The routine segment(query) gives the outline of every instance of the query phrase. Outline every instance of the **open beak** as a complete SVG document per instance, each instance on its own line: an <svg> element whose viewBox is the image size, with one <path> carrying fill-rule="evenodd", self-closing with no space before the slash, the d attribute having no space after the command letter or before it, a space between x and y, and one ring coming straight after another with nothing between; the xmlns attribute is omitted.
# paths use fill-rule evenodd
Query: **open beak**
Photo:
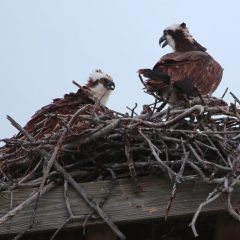
<svg viewBox="0 0 240 240"><path fill-rule="evenodd" d="M164 34L164 35L159 39L159 45L161 46L161 44L162 44L162 48L164 48L168 43L167 40ZM163 44L162 43L163 43Z"/></svg>
<svg viewBox="0 0 240 240"><path fill-rule="evenodd" d="M110 90L114 90L115 88L115 83L112 81L107 81L104 85L106 89Z"/></svg>

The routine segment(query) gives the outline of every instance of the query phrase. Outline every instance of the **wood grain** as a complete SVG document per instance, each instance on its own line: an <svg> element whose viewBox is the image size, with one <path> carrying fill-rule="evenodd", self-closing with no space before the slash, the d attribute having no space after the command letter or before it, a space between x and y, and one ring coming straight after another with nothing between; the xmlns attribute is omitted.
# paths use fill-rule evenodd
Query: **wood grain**
<svg viewBox="0 0 240 240"><path fill-rule="evenodd" d="M153 177L151 178L140 178L139 180L144 192L135 194L135 187L133 183L130 179L119 180L110 198L104 206L103 209L105 212L114 222L119 224L142 220L161 218L165 218L165 211L172 189L172 184L166 180ZM59 227L67 218L67 213L63 197L63 186L58 186L41 198L36 218L36 222L31 231L40 231L53 230ZM214 185L195 183L181 184L168 217L177 216L192 215L196 210L199 204L207 197L209 192L215 187ZM30 221L34 203L32 205L23 209L20 213L4 224L0 225L0 235L7 234L18 233L27 227ZM69 197L74 215L81 215L84 219L81 221L69 223L66 227L72 227L81 226L86 216L92 211L88 206L79 196L71 187L69 191ZM100 181L96 182L82 183L80 185L98 201L102 199L110 186L110 181ZM11 200L11 196L10 192L2 192L0 195L0 215L3 216L9 209ZM35 189L27 189L25 190L17 190L13 192L13 207L25 200ZM203 212L215 212L225 210L225 197L223 196L215 202L203 209ZM240 187L236 186L232 201L234 206L239 206L240 202ZM99 219L94 220L89 220L87 224L98 224L103 222Z"/></svg>

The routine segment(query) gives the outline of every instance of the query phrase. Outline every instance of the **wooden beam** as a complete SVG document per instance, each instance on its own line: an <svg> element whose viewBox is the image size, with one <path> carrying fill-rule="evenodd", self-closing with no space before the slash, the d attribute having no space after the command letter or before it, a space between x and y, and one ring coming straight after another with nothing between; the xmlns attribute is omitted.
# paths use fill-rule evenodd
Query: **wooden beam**
<svg viewBox="0 0 240 240"><path fill-rule="evenodd" d="M239 240L240 238L240 223L235 220L229 216L228 216L223 215L218 217L215 228L215 240Z"/></svg>
<svg viewBox="0 0 240 240"><path fill-rule="evenodd" d="M114 233L108 226L104 225L100 225L98 226L92 226L88 227L86 237L87 240L116 240L117 238L117 237Z"/></svg>
<svg viewBox="0 0 240 240"><path fill-rule="evenodd" d="M110 198L104 206L103 209L110 218L116 223L129 223L134 221L164 218L167 204L172 190L172 184L168 181L164 179L154 178L140 178L140 183L144 191L136 194L132 180L128 179L119 180ZM55 230L65 222L68 217L63 196L63 187L59 186L46 194L40 200L36 218L36 222L31 231L38 231ZM176 198L173 202L169 217L174 216L181 216L192 215L196 210L199 205L208 195L214 187L214 185L191 183L180 185ZM22 231L29 225L34 204L24 209L10 220L0 226L0 235L18 233ZM91 210L88 206L71 187L69 190L69 197L74 215L81 215L83 220L74 221L67 224L66 228L72 227L81 226ZM111 184L110 181L99 181L97 182L81 183L81 186L93 196L97 201L101 201L107 192ZM10 192L2 192L0 195L0 217L9 211L11 200L11 196ZM34 189L27 189L25 190L17 190L13 192L13 208L30 196ZM225 210L225 198L224 196L205 208L202 212L213 212ZM236 187L236 191L233 195L233 206L236 206L237 202L240 198L240 187ZM90 219L87 225L90 225L102 223L101 219L93 220Z"/></svg>

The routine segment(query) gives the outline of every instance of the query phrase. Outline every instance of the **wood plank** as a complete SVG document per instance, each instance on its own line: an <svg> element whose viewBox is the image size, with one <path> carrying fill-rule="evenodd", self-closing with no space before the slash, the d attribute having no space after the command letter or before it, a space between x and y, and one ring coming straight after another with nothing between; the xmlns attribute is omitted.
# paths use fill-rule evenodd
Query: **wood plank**
<svg viewBox="0 0 240 240"><path fill-rule="evenodd" d="M140 183L143 188L143 192L136 194L132 181L128 179L119 180L110 198L103 208L107 215L116 223L128 223L134 221L153 219L165 217L165 211L170 194L172 190L172 184L168 181L164 179L154 178L140 178ZM63 187L59 186L43 196L40 201L35 224L32 231L43 231L57 229L67 218L67 213L63 197ZM214 188L214 185L189 183L181 185L176 198L173 204L169 217L174 216L179 216L192 215L196 210L200 203L207 197L209 192ZM0 234L8 234L17 233L23 230L29 223L33 209L34 204L24 209L20 213L4 224L0 225ZM69 196L72 208L74 214L83 216L82 221L68 223L67 227L72 227L81 226L85 218L91 211L85 202L76 194L74 190L70 188L69 192ZM81 184L98 202L104 197L110 186L110 181L100 181ZM9 192L2 192L0 196L0 216L3 216L9 209L11 197ZM14 199L13 203L13 207L17 205L28 197L32 193L33 189L19 190L13 192ZM205 212L225 211L225 199L224 196L202 210ZM233 195L233 206L239 205L240 193L240 187L238 187ZM89 225L93 224L102 223L100 219L87 221Z"/></svg>

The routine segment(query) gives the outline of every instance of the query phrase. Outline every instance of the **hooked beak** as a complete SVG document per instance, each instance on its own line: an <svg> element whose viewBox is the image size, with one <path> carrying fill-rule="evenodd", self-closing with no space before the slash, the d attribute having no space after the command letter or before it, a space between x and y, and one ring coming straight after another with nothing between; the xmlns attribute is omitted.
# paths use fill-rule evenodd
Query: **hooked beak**
<svg viewBox="0 0 240 240"><path fill-rule="evenodd" d="M106 89L110 90L114 90L115 88L115 83L112 81L107 81L104 85Z"/></svg>
<svg viewBox="0 0 240 240"><path fill-rule="evenodd" d="M159 40L159 44L161 47L161 43L163 43L162 46L163 49L168 43L166 38L164 34Z"/></svg>

